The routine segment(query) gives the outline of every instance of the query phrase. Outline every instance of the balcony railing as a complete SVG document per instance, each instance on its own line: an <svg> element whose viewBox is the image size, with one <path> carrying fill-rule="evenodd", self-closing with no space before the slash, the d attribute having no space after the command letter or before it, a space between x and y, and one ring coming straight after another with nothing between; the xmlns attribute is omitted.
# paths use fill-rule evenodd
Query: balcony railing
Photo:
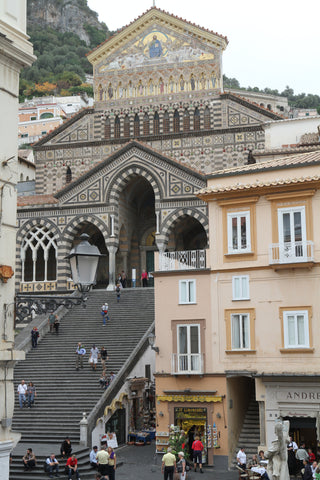
<svg viewBox="0 0 320 480"><path fill-rule="evenodd" d="M206 250L191 250L187 251L179 251L159 253L159 270L162 271L185 270L192 269L202 269L206 268Z"/></svg>
<svg viewBox="0 0 320 480"><path fill-rule="evenodd" d="M183 375L196 375L203 374L204 369L203 367L204 363L203 360L203 356L202 352L197 354L172 354L172 374L176 375L178 374Z"/></svg>
<svg viewBox="0 0 320 480"><path fill-rule="evenodd" d="M272 264L301 263L306 262L312 262L314 259L314 243L311 241L301 241L297 242L288 242L273 244L269 245L269 263Z"/></svg>

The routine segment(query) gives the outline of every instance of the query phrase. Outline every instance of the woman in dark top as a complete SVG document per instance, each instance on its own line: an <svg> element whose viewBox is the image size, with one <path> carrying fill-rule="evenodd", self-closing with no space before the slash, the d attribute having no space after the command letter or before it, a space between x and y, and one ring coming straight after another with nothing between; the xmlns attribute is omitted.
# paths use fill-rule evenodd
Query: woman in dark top
<svg viewBox="0 0 320 480"><path fill-rule="evenodd" d="M71 442L69 438L67 436L66 439L62 442L60 450L62 458L66 457L68 458L71 456L72 448Z"/></svg>

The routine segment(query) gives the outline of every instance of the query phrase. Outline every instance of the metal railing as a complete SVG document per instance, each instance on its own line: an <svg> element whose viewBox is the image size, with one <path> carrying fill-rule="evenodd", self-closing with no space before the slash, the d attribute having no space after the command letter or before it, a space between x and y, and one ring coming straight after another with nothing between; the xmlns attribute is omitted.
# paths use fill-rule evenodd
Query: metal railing
<svg viewBox="0 0 320 480"><path fill-rule="evenodd" d="M172 356L172 374L176 375L179 374L184 374L191 375L202 374L204 369L203 355L202 353L194 354L181 354L174 353Z"/></svg>
<svg viewBox="0 0 320 480"><path fill-rule="evenodd" d="M269 263L272 264L301 263L304 262L309 262L314 260L314 243L311 241L300 241L296 242L287 242L272 244L269 247Z"/></svg>
<svg viewBox="0 0 320 480"><path fill-rule="evenodd" d="M201 250L178 251L159 253L159 270L162 271L185 270L190 269L202 269L206 268L206 250Z"/></svg>

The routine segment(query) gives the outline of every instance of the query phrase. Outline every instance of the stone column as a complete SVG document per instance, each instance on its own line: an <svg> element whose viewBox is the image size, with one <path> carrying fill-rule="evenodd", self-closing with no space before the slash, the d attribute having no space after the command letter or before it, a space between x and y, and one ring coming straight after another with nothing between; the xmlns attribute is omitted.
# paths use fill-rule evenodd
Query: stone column
<svg viewBox="0 0 320 480"><path fill-rule="evenodd" d="M3 479L9 479L9 456L14 444L12 440L9 440L5 441L0 441L0 478Z"/></svg>
<svg viewBox="0 0 320 480"><path fill-rule="evenodd" d="M115 289L115 278L116 274L115 270L116 266L116 258L115 258L117 250L118 250L118 246L111 245L107 245L107 247L109 255L109 283L107 287L107 291L111 291Z"/></svg>
<svg viewBox="0 0 320 480"><path fill-rule="evenodd" d="M86 412L83 412L83 417L81 421L80 422L80 445L83 446L87 447L87 437L88 427L88 423L86 415Z"/></svg>
<svg viewBox="0 0 320 480"><path fill-rule="evenodd" d="M259 413L260 433L260 445L265 446L266 444L266 440L265 421L265 402L263 401L258 401L259 409Z"/></svg>

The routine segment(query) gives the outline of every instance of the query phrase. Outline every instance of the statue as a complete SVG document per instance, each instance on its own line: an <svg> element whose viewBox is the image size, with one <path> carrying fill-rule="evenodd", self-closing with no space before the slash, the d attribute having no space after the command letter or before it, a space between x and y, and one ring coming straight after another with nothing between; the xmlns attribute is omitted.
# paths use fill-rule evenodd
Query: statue
<svg viewBox="0 0 320 480"><path fill-rule="evenodd" d="M289 442L289 438L288 434L290 425L289 421L285 421L281 422L277 422L275 425L275 433L277 440L273 441L271 446L265 454L265 458L268 459L268 463L267 472L269 476L270 480L290 480L287 459L287 445Z"/></svg>

